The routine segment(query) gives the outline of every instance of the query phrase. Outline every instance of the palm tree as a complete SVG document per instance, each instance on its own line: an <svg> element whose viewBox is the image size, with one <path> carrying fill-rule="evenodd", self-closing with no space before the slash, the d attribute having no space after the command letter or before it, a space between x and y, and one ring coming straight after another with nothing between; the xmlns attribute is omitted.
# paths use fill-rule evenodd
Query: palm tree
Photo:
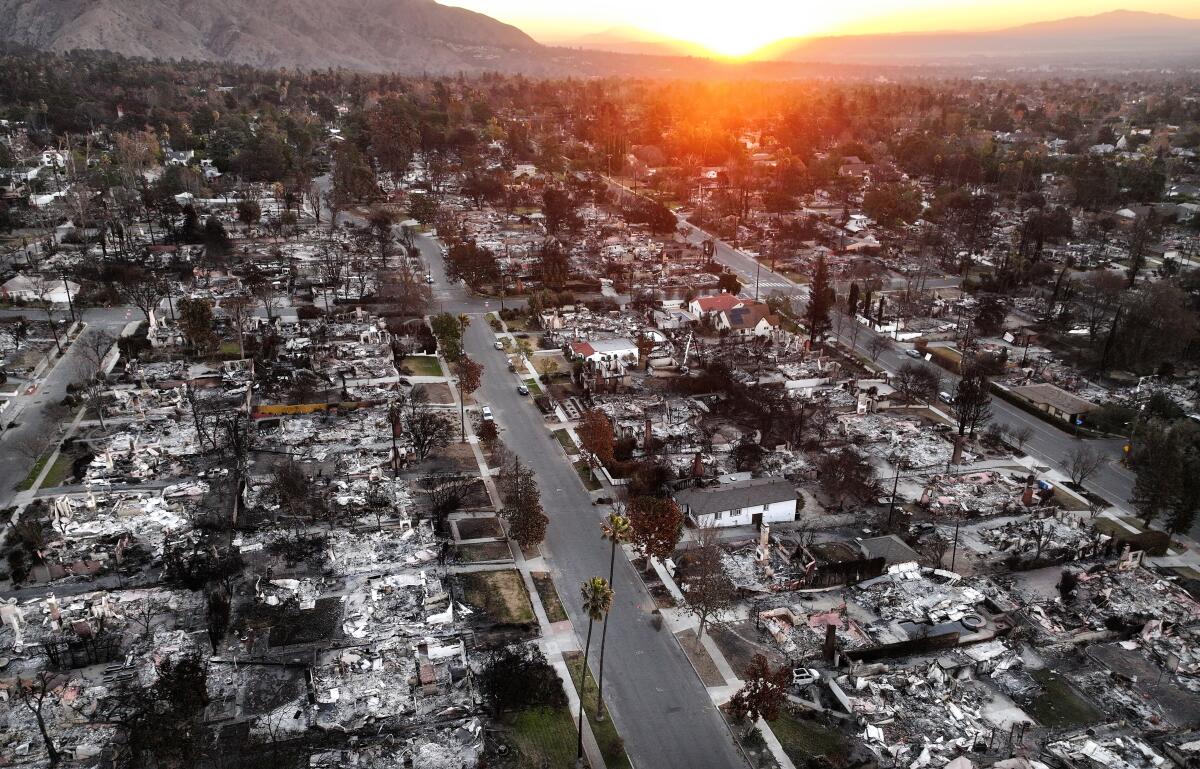
<svg viewBox="0 0 1200 769"><path fill-rule="evenodd" d="M607 580L602 577L594 577L581 584L581 592L583 600L583 608L588 617L589 622L579 688L579 702L577 756L577 766L582 766L583 759L582 744L582 725L584 710L584 688L588 672L588 661L594 621L605 618L612 604L612 591Z"/></svg>
<svg viewBox="0 0 1200 769"><path fill-rule="evenodd" d="M618 543L630 540L632 532L630 519L617 512L612 512L601 525L603 538L611 542L610 558L609 583L611 592L614 577L615 555ZM604 666L608 613L606 613L603 622L599 664L597 702L597 720L603 720L602 698Z"/></svg>

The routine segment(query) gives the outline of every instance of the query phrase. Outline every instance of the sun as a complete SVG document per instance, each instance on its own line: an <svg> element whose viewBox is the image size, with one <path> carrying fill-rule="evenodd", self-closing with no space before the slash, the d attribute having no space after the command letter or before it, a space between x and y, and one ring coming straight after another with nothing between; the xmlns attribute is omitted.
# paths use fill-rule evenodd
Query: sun
<svg viewBox="0 0 1200 769"><path fill-rule="evenodd" d="M827 25L834 13L832 9L822 11L807 4L782 5L776 0L740 0L732 5L727 2L718 3L701 0L685 4L674 0L656 3L642 18L647 28L663 36L696 44L718 56L728 58L745 58L782 38L799 37L817 32Z"/></svg>
<svg viewBox="0 0 1200 769"><path fill-rule="evenodd" d="M699 14L688 18L675 17L670 25L655 31L674 38L696 44L719 56L727 58L744 58L778 39L778 32L764 27L760 19L723 18L717 19L705 18L708 14Z"/></svg>

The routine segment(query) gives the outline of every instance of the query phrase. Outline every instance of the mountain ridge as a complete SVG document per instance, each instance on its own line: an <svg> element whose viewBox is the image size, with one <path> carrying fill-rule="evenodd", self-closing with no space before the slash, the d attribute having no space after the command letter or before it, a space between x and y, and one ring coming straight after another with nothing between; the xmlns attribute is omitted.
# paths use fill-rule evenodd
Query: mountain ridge
<svg viewBox="0 0 1200 769"><path fill-rule="evenodd" d="M374 71L443 72L521 69L534 65L543 48L523 31L474 11L437 4L434 0L257 0L253 5L233 0L0 0L0 17L13 22L0 26L0 41L58 52L80 49L101 49L134 56L170 59L225 60L265 67L342 67Z"/></svg>

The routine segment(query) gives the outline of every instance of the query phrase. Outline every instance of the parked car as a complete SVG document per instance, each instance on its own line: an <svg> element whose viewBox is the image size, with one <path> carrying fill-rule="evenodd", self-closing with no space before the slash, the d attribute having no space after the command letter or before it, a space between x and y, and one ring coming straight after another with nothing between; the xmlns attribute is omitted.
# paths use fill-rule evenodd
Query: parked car
<svg viewBox="0 0 1200 769"><path fill-rule="evenodd" d="M435 279L431 275L427 275L424 281L428 284L433 284L435 283Z"/></svg>
<svg viewBox="0 0 1200 769"><path fill-rule="evenodd" d="M942 402L946 404L951 404L954 399L952 394L947 391L942 391L938 393L938 399Z"/></svg>
<svg viewBox="0 0 1200 769"><path fill-rule="evenodd" d="M501 341L497 340L494 344L494 348L498 350L502 350L504 347L503 343Z"/></svg>
<svg viewBox="0 0 1200 769"><path fill-rule="evenodd" d="M792 684L797 687L802 688L812 685L820 681L821 676L819 670L808 668L793 668L793 675Z"/></svg>
<svg viewBox="0 0 1200 769"><path fill-rule="evenodd" d="M481 410L481 417L484 422L491 422L494 418L491 410L489 406L483 406Z"/></svg>
<svg viewBox="0 0 1200 769"><path fill-rule="evenodd" d="M529 396L530 392L529 388L524 385L520 385L516 388L518 393L523 396Z"/></svg>
<svg viewBox="0 0 1200 769"><path fill-rule="evenodd" d="M919 359L923 357L922 353L916 349L908 349L904 351L908 357Z"/></svg>

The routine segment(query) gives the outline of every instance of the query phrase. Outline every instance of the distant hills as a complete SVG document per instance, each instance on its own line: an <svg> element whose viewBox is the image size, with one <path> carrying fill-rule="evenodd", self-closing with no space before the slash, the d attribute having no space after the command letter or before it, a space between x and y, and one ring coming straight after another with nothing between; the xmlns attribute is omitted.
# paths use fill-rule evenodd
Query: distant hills
<svg viewBox="0 0 1200 769"><path fill-rule="evenodd" d="M440 5L432 0L0 0L0 41L60 52L75 49L105 49L126 55L158 58L230 61L264 67L342 67L373 71L442 72L534 69L541 46L521 30L473 11Z"/></svg>
<svg viewBox="0 0 1200 769"><path fill-rule="evenodd" d="M418 74L496 71L546 75L639 75L657 77L755 76L788 77L866 67L900 68L923 64L1026 66L1078 64L1113 69L1186 63L1200 65L1200 21L1144 12L1120 11L1021 26L995 31L836 36L783 40L758 51L747 64L703 59L708 53L698 44L668 39L635 28L619 27L543 46L517 28L479 13L419 0L0 0L0 42L60 52L76 49L103 49L130 56L239 62L261 67L319 69L330 67Z"/></svg>
<svg viewBox="0 0 1200 769"><path fill-rule="evenodd" d="M692 56L705 57L711 55L707 49L700 45L686 41L667 38L633 26L617 26L598 32L581 35L571 38L556 40L554 44L563 47L637 55L670 56Z"/></svg>
<svg viewBox="0 0 1200 769"><path fill-rule="evenodd" d="M1023 61L1027 64L1145 60L1168 61L1184 58L1200 59L1200 21L1163 14L1119 10L1091 16L1068 18L984 32L903 33L899 34L836 36L782 40L755 53L754 59L796 61L834 61L858 63L932 63L988 60Z"/></svg>

